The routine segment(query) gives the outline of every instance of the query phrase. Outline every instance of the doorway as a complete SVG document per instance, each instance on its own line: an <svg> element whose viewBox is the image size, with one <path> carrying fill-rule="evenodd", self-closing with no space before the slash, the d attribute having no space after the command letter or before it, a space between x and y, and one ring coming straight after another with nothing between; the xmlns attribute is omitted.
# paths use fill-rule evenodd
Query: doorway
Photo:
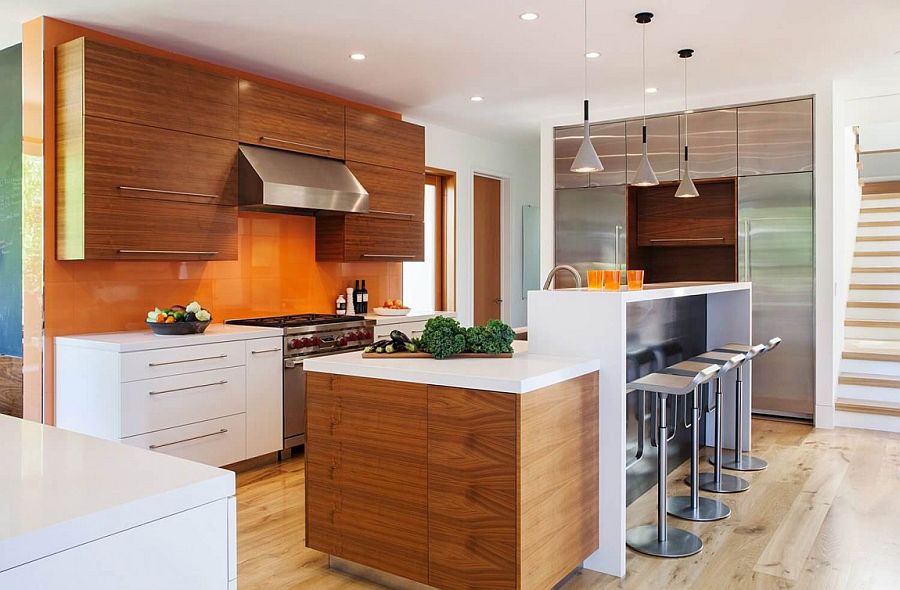
<svg viewBox="0 0 900 590"><path fill-rule="evenodd" d="M502 319L501 276L501 180L483 176L475 175L473 195L473 238L474 246L473 250L474 262L473 266L474 284L474 325L484 325L489 319Z"/></svg>

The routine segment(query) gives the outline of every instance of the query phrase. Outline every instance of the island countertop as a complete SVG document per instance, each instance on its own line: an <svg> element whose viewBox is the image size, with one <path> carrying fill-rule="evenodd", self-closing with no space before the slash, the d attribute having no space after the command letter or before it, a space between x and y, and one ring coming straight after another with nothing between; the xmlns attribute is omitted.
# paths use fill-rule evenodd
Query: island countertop
<svg viewBox="0 0 900 590"><path fill-rule="evenodd" d="M548 292L555 294L571 294L580 295L587 294L611 298L619 299L625 302L646 301L668 298L721 293L733 291L750 290L753 284L749 282L677 282L645 284L642 290L628 290L626 286L618 291L609 291L585 288L559 289ZM539 294L548 293L539 290Z"/></svg>
<svg viewBox="0 0 900 590"><path fill-rule="evenodd" d="M512 358L456 358L440 360L425 358L363 359L361 351L309 359L304 362L305 371L434 385L519 394L526 393L584 375L598 370L601 365L600 359L585 357L559 356L529 353L527 342L515 341L513 345L515 353Z"/></svg>

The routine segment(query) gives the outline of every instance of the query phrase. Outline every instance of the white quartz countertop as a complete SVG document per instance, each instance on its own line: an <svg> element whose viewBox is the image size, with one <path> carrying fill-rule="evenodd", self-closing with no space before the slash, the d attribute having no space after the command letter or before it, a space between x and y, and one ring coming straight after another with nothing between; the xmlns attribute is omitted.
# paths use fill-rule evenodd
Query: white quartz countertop
<svg viewBox="0 0 900 590"><path fill-rule="evenodd" d="M429 311L411 310L410 313L404 316L395 316L379 315L374 313L366 314L364 317L368 320L374 320L380 325L387 325L408 322L415 322L424 321L437 316L441 316L456 317L456 312L450 311Z"/></svg>
<svg viewBox="0 0 900 590"><path fill-rule="evenodd" d="M206 331L202 334L171 336L157 336L149 330L88 334L56 337L56 344L62 346L72 346L122 352L131 352L180 346L187 346L222 342L263 338L283 335L282 329L224 324L209 324Z"/></svg>
<svg viewBox="0 0 900 590"><path fill-rule="evenodd" d="M515 341L513 345L515 353L512 358L453 358L441 360L426 358L363 359L360 352L355 352L309 359L303 364L306 371L482 390L521 394L552 385L596 371L602 363L599 359L528 354L528 342Z"/></svg>
<svg viewBox="0 0 900 590"><path fill-rule="evenodd" d="M0 415L0 571L136 526L223 498L235 495L235 478L232 472L114 442L103 440L21 419Z"/></svg>
<svg viewBox="0 0 900 590"><path fill-rule="evenodd" d="M751 289L752 283L748 282L674 282L666 283L645 284L642 290L629 291L625 286L619 291L606 291L595 289L582 288L574 289L563 289L543 291L533 291L529 293L542 294L577 293L592 296L611 298L617 298L625 302L642 301L697 295L718 293Z"/></svg>

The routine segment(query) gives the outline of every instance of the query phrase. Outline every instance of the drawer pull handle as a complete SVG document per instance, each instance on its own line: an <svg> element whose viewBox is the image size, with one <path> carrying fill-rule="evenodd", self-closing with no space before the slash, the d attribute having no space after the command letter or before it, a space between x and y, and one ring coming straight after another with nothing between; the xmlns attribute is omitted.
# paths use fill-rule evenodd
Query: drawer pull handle
<svg viewBox="0 0 900 590"><path fill-rule="evenodd" d="M183 387L157 391L149 391L148 394L152 396L157 395L169 393L203 388L226 384L229 382L226 380L221 380L216 382L204 384Z"/></svg>
<svg viewBox="0 0 900 590"><path fill-rule="evenodd" d="M367 258L415 258L415 255L405 254L362 254L362 257Z"/></svg>
<svg viewBox="0 0 900 590"><path fill-rule="evenodd" d="M281 352L283 348L270 348L272 349L256 350L251 351L251 354L256 355L256 354L260 354L274 352Z"/></svg>
<svg viewBox="0 0 900 590"><path fill-rule="evenodd" d="M179 255L217 255L219 251L198 251L176 250L141 250L119 249L118 252L124 254L156 254Z"/></svg>
<svg viewBox="0 0 900 590"><path fill-rule="evenodd" d="M190 196L217 199L221 198L221 196L216 194L198 193L173 190L165 190L141 187L125 186L117 186L119 190L144 192Z"/></svg>
<svg viewBox="0 0 900 590"><path fill-rule="evenodd" d="M228 354L221 354L216 356L202 357L189 359L161 362L156 363L152 362L148 363L148 367L154 367L193 362L208 360L213 360L223 358L227 358Z"/></svg>
<svg viewBox="0 0 900 590"><path fill-rule="evenodd" d="M259 136L259 142L276 142L301 147L310 148L329 153L333 150L326 147L279 138L268 136Z"/></svg>
<svg viewBox="0 0 900 590"><path fill-rule="evenodd" d="M415 217L415 214L409 213L394 212L390 211L378 210L370 209L369 212L370 213L385 215L411 218Z"/></svg>
<svg viewBox="0 0 900 590"><path fill-rule="evenodd" d="M651 239L650 242L676 242L699 241L723 241L726 239L723 237L702 237L698 238L680 238L658 239Z"/></svg>
<svg viewBox="0 0 900 590"><path fill-rule="evenodd" d="M149 445L148 449L153 450L173 445L191 441L201 439L226 433L228 432L228 429L223 428L218 431L197 436L187 438L171 442L160 444L153 445Z"/></svg>

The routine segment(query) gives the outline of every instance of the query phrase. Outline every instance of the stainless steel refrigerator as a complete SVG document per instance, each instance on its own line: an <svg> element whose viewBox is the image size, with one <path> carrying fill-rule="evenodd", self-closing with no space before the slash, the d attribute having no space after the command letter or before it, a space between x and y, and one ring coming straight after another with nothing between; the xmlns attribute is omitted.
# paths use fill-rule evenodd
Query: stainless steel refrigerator
<svg viewBox="0 0 900 590"><path fill-rule="evenodd" d="M738 181L738 278L753 283L753 320L752 333L754 342L761 342L775 336L782 337L783 343L777 351L753 363L752 409L755 413L807 419L812 419L814 411L815 358L814 257L814 212L813 173L807 172L740 177Z"/></svg>
<svg viewBox="0 0 900 590"><path fill-rule="evenodd" d="M555 259L558 264L568 264L574 266L582 276L583 284L587 285L587 268L608 269L624 268L626 263L627 245L625 232L627 201L625 185L589 188L557 190L555 201ZM574 286L574 281L567 273L557 273L556 288L566 288Z"/></svg>

